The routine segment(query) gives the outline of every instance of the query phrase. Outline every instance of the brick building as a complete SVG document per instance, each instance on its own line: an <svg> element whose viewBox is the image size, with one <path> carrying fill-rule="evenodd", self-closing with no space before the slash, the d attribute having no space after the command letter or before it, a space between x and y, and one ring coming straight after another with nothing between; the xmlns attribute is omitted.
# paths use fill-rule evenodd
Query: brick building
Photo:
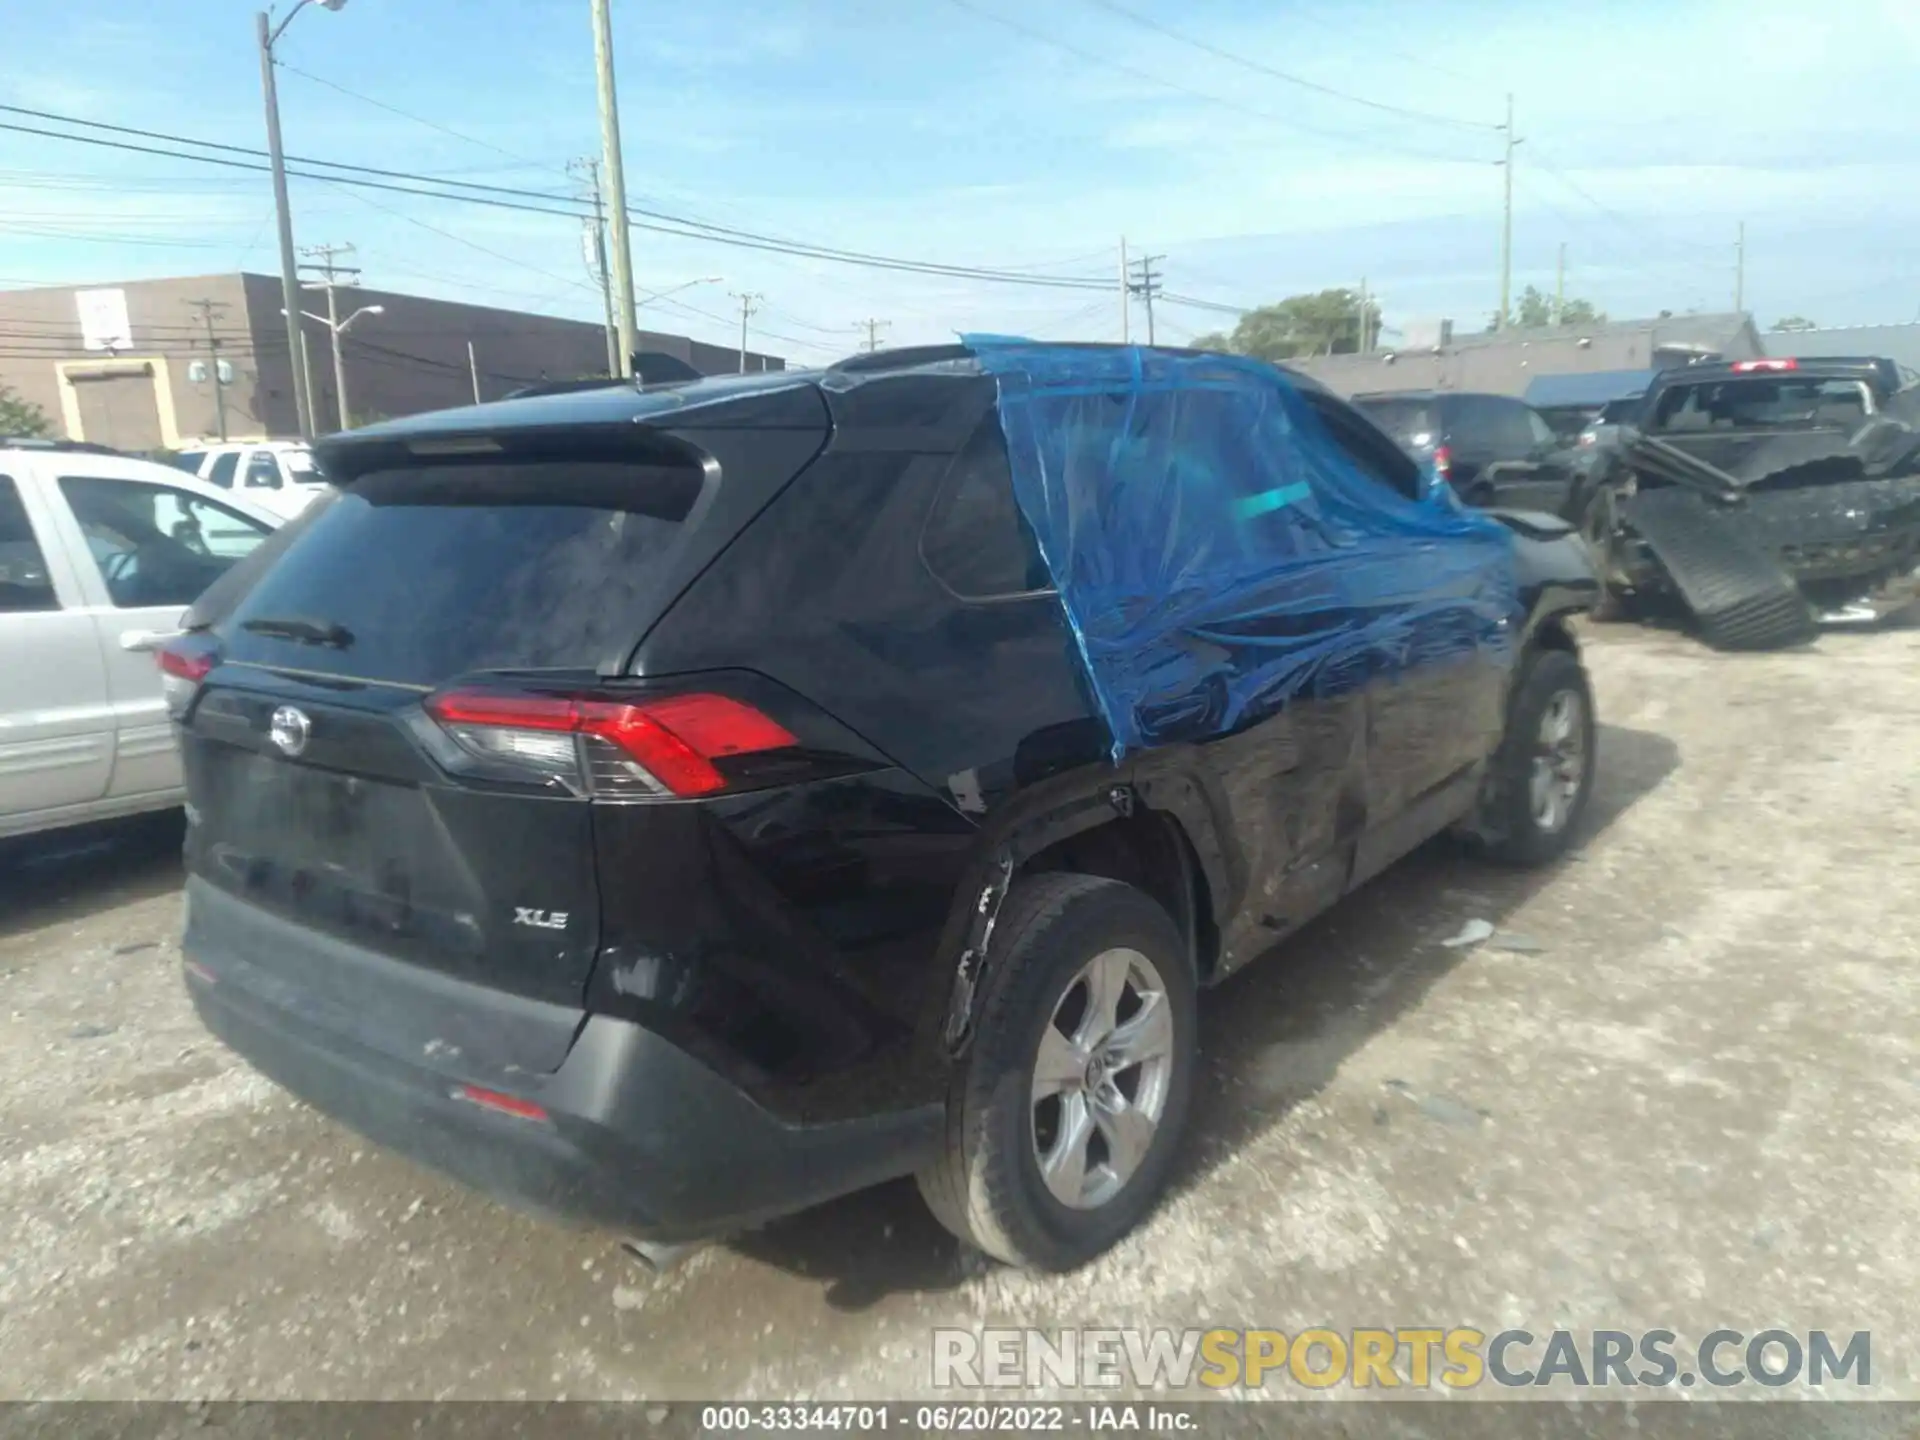
<svg viewBox="0 0 1920 1440"><path fill-rule="evenodd" d="M0 383L45 411L60 434L131 450L170 448L221 436L238 439L295 437L297 421L279 278L250 272L94 286L0 290ZM602 325L343 285L337 299L342 319L364 305L382 310L362 317L341 339L349 409L355 423L435 409L494 399L527 383L605 374L608 350ZM303 320L319 429L338 428L339 410L328 326ZM733 373L740 367L739 351L669 334L642 332L641 349L673 355L706 374ZM784 369L782 358L748 351L747 369ZM305 312L325 314L325 292L312 287L302 291Z"/></svg>

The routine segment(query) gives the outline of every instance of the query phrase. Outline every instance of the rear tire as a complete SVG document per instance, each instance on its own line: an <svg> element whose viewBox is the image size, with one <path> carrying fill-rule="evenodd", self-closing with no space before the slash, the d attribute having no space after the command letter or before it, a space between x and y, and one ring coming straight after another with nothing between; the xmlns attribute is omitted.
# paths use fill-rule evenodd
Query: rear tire
<svg viewBox="0 0 1920 1440"><path fill-rule="evenodd" d="M1482 851L1499 862L1528 867L1544 865L1564 854L1580 824L1592 790L1596 751L1596 727L1590 686L1577 656L1561 649L1540 649L1529 652L1516 679L1505 732L1493 758L1477 836Z"/></svg>
<svg viewBox="0 0 1920 1440"><path fill-rule="evenodd" d="M1077 1268L1109 1248L1139 1224L1159 1199L1176 1155L1191 1095L1197 1032L1196 980L1187 947L1167 913L1140 890L1103 877L1047 873L1023 879L1012 889L998 918L973 1043L952 1079L944 1152L916 1178L934 1216L958 1237L1009 1265L1056 1272Z"/></svg>

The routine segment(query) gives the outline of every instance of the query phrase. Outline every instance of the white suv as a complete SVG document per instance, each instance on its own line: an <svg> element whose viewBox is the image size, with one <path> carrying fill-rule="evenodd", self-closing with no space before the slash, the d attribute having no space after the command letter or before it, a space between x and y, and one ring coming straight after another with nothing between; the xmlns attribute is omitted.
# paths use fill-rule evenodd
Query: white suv
<svg viewBox="0 0 1920 1440"><path fill-rule="evenodd" d="M150 651L179 628L188 604L283 522L272 512L161 465L81 444L0 440L0 838L178 805L183 800L180 764L165 705L161 674Z"/></svg>
<svg viewBox="0 0 1920 1440"><path fill-rule="evenodd" d="M311 454L309 447L299 442L261 441L245 443L223 443L187 447L178 453L173 465L225 490L239 490L250 501L290 520L328 488Z"/></svg>

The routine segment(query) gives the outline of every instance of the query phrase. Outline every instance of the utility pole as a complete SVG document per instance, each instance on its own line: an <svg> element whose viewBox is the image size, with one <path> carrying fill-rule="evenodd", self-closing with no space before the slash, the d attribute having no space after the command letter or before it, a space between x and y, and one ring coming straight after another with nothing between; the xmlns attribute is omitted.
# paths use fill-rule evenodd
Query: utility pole
<svg viewBox="0 0 1920 1440"><path fill-rule="evenodd" d="M1123 235L1120 242L1120 295L1122 344L1130 344L1131 272L1128 258L1127 240Z"/></svg>
<svg viewBox="0 0 1920 1440"><path fill-rule="evenodd" d="M868 353L877 352L879 347L878 332L881 328L890 327L890 322L885 320L870 318L860 322L856 322L857 328L864 328L867 333L867 342L866 349Z"/></svg>
<svg viewBox="0 0 1920 1440"><path fill-rule="evenodd" d="M482 402L480 379L474 342L470 338L466 342L466 348L469 365L473 401L477 405Z"/></svg>
<svg viewBox="0 0 1920 1440"><path fill-rule="evenodd" d="M1370 299L1367 279L1363 276L1360 281L1359 296L1359 324L1356 352L1363 355L1370 353Z"/></svg>
<svg viewBox="0 0 1920 1440"><path fill-rule="evenodd" d="M1564 241L1559 244L1556 271L1556 282L1555 295L1552 313L1552 325L1557 328L1561 324L1564 312L1565 280L1567 245Z"/></svg>
<svg viewBox="0 0 1920 1440"><path fill-rule="evenodd" d="M229 438L224 394L225 381L221 373L220 342L215 333L214 322L217 313L224 313L227 307L208 298L186 302L199 312L204 325L209 353L209 364L214 391L218 439L224 443Z"/></svg>
<svg viewBox="0 0 1920 1440"><path fill-rule="evenodd" d="M1141 295L1144 300L1147 325L1147 342L1150 346L1156 343L1153 303L1154 297L1158 293L1160 276L1152 267L1157 262L1165 259L1166 255L1147 255L1134 263L1140 277L1129 286L1133 292Z"/></svg>
<svg viewBox="0 0 1920 1440"><path fill-rule="evenodd" d="M1506 97L1506 122L1502 128L1504 136L1504 157L1500 164L1503 171L1503 214L1500 267L1500 297L1497 328L1504 330L1510 324L1511 312L1512 237L1514 151L1521 142L1515 133L1513 96L1510 91Z"/></svg>
<svg viewBox="0 0 1920 1440"><path fill-rule="evenodd" d="M277 35L265 10L257 14L257 29L271 173L276 209L283 295L291 374L300 439L311 440L314 435L310 376L308 372L299 307L298 281L289 197L282 142L272 46Z"/></svg>
<svg viewBox="0 0 1920 1440"><path fill-rule="evenodd" d="M633 356L637 347L637 320L620 130L615 84L610 17L610 0L592 0L598 94L611 233L614 310L619 343L618 374L624 378L633 375Z"/></svg>
<svg viewBox="0 0 1920 1440"><path fill-rule="evenodd" d="M620 378L619 337L614 304L606 235L606 221L600 176L600 162L589 156L568 163L569 172L585 178L593 213L585 223L589 228L588 268L602 294L609 378Z"/></svg>
<svg viewBox="0 0 1920 1440"><path fill-rule="evenodd" d="M351 425L342 342L342 326L337 309L337 285L343 277L356 284L361 274L359 268L337 264L336 257L355 254L355 247L348 245L318 245L304 248L300 253L320 258L299 268L322 274L327 303L326 322L330 332L339 426L342 431L350 429Z"/></svg>
<svg viewBox="0 0 1920 1440"><path fill-rule="evenodd" d="M1738 226L1735 250L1735 268L1734 309L1736 313L1744 312L1744 220Z"/></svg>
<svg viewBox="0 0 1920 1440"><path fill-rule="evenodd" d="M748 337L748 321L752 314L756 313L757 303L765 297L757 293L731 292L733 297L741 302L741 327L738 370L742 374L747 373Z"/></svg>

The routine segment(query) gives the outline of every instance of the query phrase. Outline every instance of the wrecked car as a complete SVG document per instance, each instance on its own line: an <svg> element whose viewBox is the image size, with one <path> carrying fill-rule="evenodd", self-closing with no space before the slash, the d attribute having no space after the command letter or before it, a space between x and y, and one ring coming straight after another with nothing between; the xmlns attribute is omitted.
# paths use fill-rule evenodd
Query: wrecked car
<svg viewBox="0 0 1920 1440"><path fill-rule="evenodd" d="M820 371L565 391L388 422L320 442L336 491L202 601L162 657L191 793L183 980L205 1025L269 1077L370 1137L507 1200L620 1230L654 1249L724 1234L907 1174L951 1230L1002 1261L1059 1271L1105 1251L1148 1213L1169 1179L1197 1076L1196 997L1433 835L1452 828L1498 861L1548 863L1575 835L1595 775L1595 710L1569 622L1598 591L1584 544L1566 523L1468 510L1359 414L1316 385L1256 361L1175 351L975 338L959 346L867 354Z"/></svg>
<svg viewBox="0 0 1920 1440"><path fill-rule="evenodd" d="M1695 366L1663 373L1628 419L1589 452L1584 475L1563 509L1592 545L1605 588L1595 616L1616 619L1640 609L1677 604L1690 614L1706 641L1724 649L1766 648L1804 642L1820 623L1873 622L1898 613L1920 600L1920 433L1911 426L1916 395L1891 361L1777 358Z"/></svg>

